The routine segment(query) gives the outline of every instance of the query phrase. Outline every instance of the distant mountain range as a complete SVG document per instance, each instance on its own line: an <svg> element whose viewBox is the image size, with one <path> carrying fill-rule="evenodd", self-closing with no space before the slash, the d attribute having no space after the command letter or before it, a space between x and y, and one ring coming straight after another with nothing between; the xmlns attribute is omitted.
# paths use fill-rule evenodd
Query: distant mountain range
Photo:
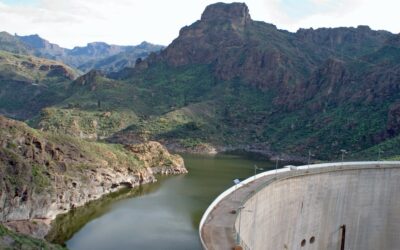
<svg viewBox="0 0 400 250"><path fill-rule="evenodd" d="M21 36L8 34L7 32L0 32L0 50L8 51L8 52L28 55L60 61L83 72L87 72L93 69L99 69L107 72L120 70L126 67L133 67L138 57L143 59L153 52L158 52L164 47L160 45L154 45L150 43L144 42L136 46L124 46L112 45L102 42L96 42L87 44L85 47L76 47L72 49L63 48L56 44L51 43L37 35Z"/></svg>

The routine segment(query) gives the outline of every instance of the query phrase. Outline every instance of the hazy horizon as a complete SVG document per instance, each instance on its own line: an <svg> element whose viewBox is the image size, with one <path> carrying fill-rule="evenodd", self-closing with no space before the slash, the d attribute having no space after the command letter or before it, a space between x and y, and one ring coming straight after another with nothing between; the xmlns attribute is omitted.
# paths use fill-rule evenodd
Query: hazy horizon
<svg viewBox="0 0 400 250"><path fill-rule="evenodd" d="M56 2L52 0L0 0L0 20L2 24L2 30L11 34L26 35L36 34L51 42L67 48L72 48L76 46L84 46L88 43L95 42L103 42L119 45L137 45L144 41L155 44L168 45L177 37L181 28L194 22L199 19L206 6L218 2L233 2L229 1L192 0L181 2L177 0L168 1L152 0L147 1L129 0L119 0L112 2L105 0L67 0L60 0ZM343 27L356 27L360 25L367 25L376 30L385 30L395 33L400 33L400 24L396 22L397 12L400 3L394 3L390 0L374 1L360 0L259 0L242 1L248 5L253 20L262 21L276 25L280 29L295 32L298 28Z"/></svg>

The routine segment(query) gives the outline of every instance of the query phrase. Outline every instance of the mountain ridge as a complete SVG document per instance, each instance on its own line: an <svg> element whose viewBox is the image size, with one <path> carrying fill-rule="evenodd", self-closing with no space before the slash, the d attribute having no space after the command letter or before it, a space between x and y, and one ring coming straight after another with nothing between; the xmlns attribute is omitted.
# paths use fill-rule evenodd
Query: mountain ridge
<svg viewBox="0 0 400 250"><path fill-rule="evenodd" d="M90 123L84 119L78 119L80 132L60 114L89 117L99 122L98 126L107 129L96 132L114 139L113 133L118 133L117 142L130 143L129 138L145 140L150 139L162 141L170 145L191 146L205 144L229 148L246 145L264 145L272 152L283 152L288 154L305 155L309 150L317 151L316 156L321 159L333 159L344 147L357 155L399 135L397 113L399 98L399 70L398 35L383 31L375 31L366 26L354 28L336 28L304 29L294 32L277 29L275 25L252 20L246 5L239 3L228 4L218 3L207 7L200 19L188 26L183 27L175 40L159 53L154 53L145 59L135 61L135 68L126 68L113 74L89 74L70 85L71 95L52 107L61 112L46 112L45 123L38 121L34 125L46 124L43 129L61 129L65 133L72 129L70 134L91 134ZM128 111L132 118L121 126L102 124L101 114L108 111L118 117ZM198 106L209 109L208 116L198 110Z"/></svg>
<svg viewBox="0 0 400 250"><path fill-rule="evenodd" d="M109 44L102 42L93 42L89 43L85 46L77 46L71 49L63 48L42 38L38 34L23 36L16 35L14 36L6 32L0 32L0 50L4 50L9 52L35 56L62 62L70 66L85 72L89 71L92 69L101 69L105 71L120 70L125 67L134 66L137 59L147 57L150 53L160 51L164 46L143 42L135 46L125 45L127 46ZM123 57L125 52L127 54L122 62L112 57L117 55ZM102 64L97 68L93 67L98 63Z"/></svg>
<svg viewBox="0 0 400 250"><path fill-rule="evenodd" d="M21 210L9 199L3 200L9 209L0 211L5 219L38 219L69 209L102 195L95 190L110 191L127 184L131 186L155 179L148 169L150 163L166 164L167 169L154 168L154 172L184 173L182 160L177 156L170 155L157 141L178 152L203 153L212 154L234 150L259 153L271 160L293 160L304 162L311 160L334 161L339 159L358 160L398 159L400 154L400 35L384 31L374 31L368 27L304 29L293 32L278 29L275 25L252 20L247 6L242 3L225 4L217 3L207 7L199 20L181 29L177 38L167 47L146 57L116 53L120 48L113 48L103 43L93 43L84 48L78 48L74 52L94 55L102 50L113 51L112 63L88 60L84 65L86 73L68 75L68 66L32 56L32 51L12 35L0 32L0 48L14 52L0 52L0 113L27 121L31 126L0 116L0 171L6 178L0 180L3 192L25 207ZM58 47L50 45L37 36L30 36L30 43L34 46L64 53ZM56 208L27 210L37 207L38 202L49 204L55 200ZM114 65L111 73L91 68L103 66ZM54 185L62 185L58 192L51 189ZM50 74L53 64L57 65L55 72ZM94 180L94 186L86 180Z"/></svg>
<svg viewBox="0 0 400 250"><path fill-rule="evenodd" d="M142 86L140 81L149 81L147 87L155 92L158 87L163 86L176 95L182 95L185 100L178 109L196 101L188 99L200 86L191 81L192 88L182 93L171 88L182 88L184 83L174 83L168 72L184 75L188 68L204 67L210 76L210 84L200 98L217 100L221 113L234 114L243 110L247 115L232 117L219 120L221 124L234 123L225 128L236 134L244 134L244 123L264 117L244 141L229 141L234 144L246 142L256 143L261 142L271 145L274 150L304 154L307 147L323 152L318 157L333 157L331 151L339 152L341 147L348 147L357 152L365 148L384 141L398 133L387 133L393 129L378 124L387 124L389 102L396 102L399 82L397 64L400 60L397 54L386 52L388 45L396 44L397 35L384 31L375 31L366 26L359 26L355 28L335 28L301 29L294 33L277 29L274 25L251 20L247 6L239 3L228 4L218 3L207 7L200 19L191 25L183 27L175 40L158 55L154 55L142 61L133 69L126 69L109 77ZM244 85L249 85L257 88L249 91L260 100L264 100L264 104L255 102L253 107L240 100L235 100L236 106L225 106L230 102L218 88L223 82L227 83L227 88L247 89ZM160 85L162 80L155 77L157 70L165 72L164 80L169 83ZM333 119L322 131L319 123L329 121L324 117L330 115ZM373 124L366 117L369 109L375 109ZM372 59L382 57L386 64L384 68ZM341 135L335 141L331 135L335 129ZM165 139L162 134L154 134L152 138ZM204 130L204 137L201 141L211 142ZM339 115L348 114L350 118L345 121ZM225 136L217 135L223 145ZM162 93L158 93L158 98L168 98ZM348 125L354 134L348 135ZM249 98L244 91L242 98ZM369 108L369 105L377 105L377 108ZM206 128L205 130L213 131L216 129ZM386 60L392 56L391 62Z"/></svg>

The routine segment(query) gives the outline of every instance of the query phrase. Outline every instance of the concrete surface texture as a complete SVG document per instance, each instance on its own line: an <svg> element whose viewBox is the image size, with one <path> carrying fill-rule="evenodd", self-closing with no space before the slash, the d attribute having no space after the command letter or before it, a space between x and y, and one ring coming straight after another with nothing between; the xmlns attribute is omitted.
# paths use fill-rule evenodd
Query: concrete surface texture
<svg viewBox="0 0 400 250"><path fill-rule="evenodd" d="M351 163L341 163L319 164L300 167L296 170L284 169L262 173L245 181L237 188L231 188L219 196L210 206L204 215L200 224L200 235L204 249L232 249L239 244L244 249L261 249L265 250L288 249L313 249L352 250L356 249L369 250L400 250L400 162L353 162Z"/></svg>
<svg viewBox="0 0 400 250"><path fill-rule="evenodd" d="M259 191L244 203L240 213L235 222L235 227L238 233L240 225L240 238L249 249L329 249L334 250L349 249L391 250L400 249L400 168L382 168L362 169L344 170L293 177L274 182Z"/></svg>

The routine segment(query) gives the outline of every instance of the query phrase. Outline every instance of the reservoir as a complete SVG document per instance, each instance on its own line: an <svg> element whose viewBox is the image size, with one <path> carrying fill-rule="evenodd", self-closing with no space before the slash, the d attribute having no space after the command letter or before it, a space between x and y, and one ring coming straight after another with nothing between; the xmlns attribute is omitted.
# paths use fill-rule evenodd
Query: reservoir
<svg viewBox="0 0 400 250"><path fill-rule="evenodd" d="M158 176L158 182L144 185L138 188L122 190L66 214L57 217L53 230L48 236L49 240L66 245L70 250L133 249L172 249L176 250L201 249L198 233L198 225L203 213L210 203L222 192L233 184L233 180L237 178L242 180L254 174L254 164L265 171L275 168L275 163L253 159L244 156L226 155L219 155L212 157L205 156L183 155L189 174L174 176Z"/></svg>

